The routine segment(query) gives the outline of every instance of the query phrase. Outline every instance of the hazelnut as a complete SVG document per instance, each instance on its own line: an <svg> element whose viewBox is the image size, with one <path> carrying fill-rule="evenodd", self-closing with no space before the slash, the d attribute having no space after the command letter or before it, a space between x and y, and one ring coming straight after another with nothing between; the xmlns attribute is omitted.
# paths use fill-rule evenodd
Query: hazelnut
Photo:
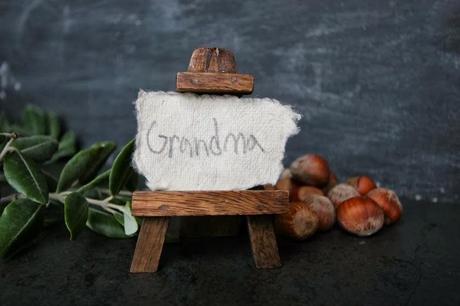
<svg viewBox="0 0 460 306"><path fill-rule="evenodd" d="M337 185L329 191L327 195L330 200L331 200L335 207L336 208L344 201L349 199L360 195L358 191L350 185L345 183L342 183Z"/></svg>
<svg viewBox="0 0 460 306"><path fill-rule="evenodd" d="M299 188L297 192L297 196L298 200L302 201L306 199L308 196L313 194L317 195L324 196L324 194L322 190L318 188L311 186L303 186Z"/></svg>
<svg viewBox="0 0 460 306"><path fill-rule="evenodd" d="M367 197L363 197L359 196L359 197L350 198L338 206L337 211L337 218L338 222L342 228L349 232L359 236L369 236L375 233L383 227L384 221L384 215L383 211L374 201Z"/></svg>
<svg viewBox="0 0 460 306"><path fill-rule="evenodd" d="M284 169L281 173L279 179L290 178L292 178L292 174L290 170L291 169Z"/></svg>
<svg viewBox="0 0 460 306"><path fill-rule="evenodd" d="M302 202L294 202L289 204L289 209L287 213L275 216L275 227L278 233L297 240L303 240L313 235L317 231L319 223L318 216L306 205Z"/></svg>
<svg viewBox="0 0 460 306"><path fill-rule="evenodd" d="M290 201L294 201L298 200L297 195L299 187L299 185L292 179L292 175L289 170L290 169L285 169L282 173L279 180L278 181L274 187L278 190L285 190L289 192L289 197Z"/></svg>
<svg viewBox="0 0 460 306"><path fill-rule="evenodd" d="M322 195L310 194L303 202L311 209L315 212L318 217L319 223L317 228L321 231L326 231L332 228L335 222L336 215L334 206L330 200L326 197Z"/></svg>
<svg viewBox="0 0 460 306"><path fill-rule="evenodd" d="M370 191L367 195L369 198L373 200L383 209L385 217L385 224L391 224L399 220L402 214L403 209L400 201L398 197L395 192L389 189L383 188L377 188Z"/></svg>
<svg viewBox="0 0 460 306"><path fill-rule="evenodd" d="M323 188L323 192L326 194L334 187L337 185L338 181L336 174L331 171L329 176L329 180L327 185Z"/></svg>
<svg viewBox="0 0 460 306"><path fill-rule="evenodd" d="M329 176L330 172L328 162L324 158L319 155L315 154L308 154L298 158L291 164L290 169L294 179L307 185L313 185L311 186L321 187L325 186L329 180Z"/></svg>
<svg viewBox="0 0 460 306"><path fill-rule="evenodd" d="M354 177L348 178L346 182L350 185L354 187L361 195L366 195L368 192L377 187L373 179L368 176L358 176Z"/></svg>

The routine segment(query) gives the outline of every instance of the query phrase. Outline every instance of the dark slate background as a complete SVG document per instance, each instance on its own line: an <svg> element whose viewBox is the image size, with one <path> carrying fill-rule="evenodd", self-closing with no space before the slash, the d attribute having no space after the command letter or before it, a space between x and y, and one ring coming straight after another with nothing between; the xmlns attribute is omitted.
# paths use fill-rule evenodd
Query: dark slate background
<svg viewBox="0 0 460 306"><path fill-rule="evenodd" d="M229 48L236 54L240 71L254 74L256 78L255 96L276 98L293 105L303 116L301 133L288 142L286 164L305 152L317 152L326 156L341 178L357 174L370 174L382 184L394 188L402 195L435 203L444 201L455 202L460 196L460 48L460 1L366 1L360 0L338 1L192 1L127 1L1 0L0 7L0 107L12 116L16 116L26 103L34 103L61 114L69 127L77 131L84 146L98 140L113 139L121 143L133 137L136 128L132 102L136 97L139 88L157 90L175 90L175 72L185 70L192 50L201 46L215 46Z"/></svg>

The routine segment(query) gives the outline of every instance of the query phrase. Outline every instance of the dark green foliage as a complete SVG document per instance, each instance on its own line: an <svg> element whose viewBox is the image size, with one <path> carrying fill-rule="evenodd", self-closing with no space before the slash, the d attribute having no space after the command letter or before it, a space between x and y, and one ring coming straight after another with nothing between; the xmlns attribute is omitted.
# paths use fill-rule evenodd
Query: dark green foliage
<svg viewBox="0 0 460 306"><path fill-rule="evenodd" d="M0 256L4 256L18 247L19 247L22 242L31 236L35 236L37 227L41 227L42 219L41 211L43 210L43 206L27 199L17 199L19 200L12 201L4 210L0 218Z"/></svg>
<svg viewBox="0 0 460 306"><path fill-rule="evenodd" d="M28 106L24 109L22 124L10 123L4 114L0 112L0 179L2 196L0 206L0 256L9 256L25 246L28 241L39 233L42 225L47 226L64 221L70 235L70 239L74 239L86 227L95 232L111 238L131 238L138 230L137 220L131 215L130 202L131 191L137 186L138 176L131 167L131 160L134 148L134 140L129 141L117 155L112 166L107 168L106 162L115 149L114 142L100 142L78 152L75 134L71 131L64 131L56 114L44 111L36 106Z"/></svg>
<svg viewBox="0 0 460 306"><path fill-rule="evenodd" d="M70 233L70 239L75 239L84 227L87 221L88 217L88 204L85 198L78 192L74 192L66 196L64 203L64 211L65 223L67 228Z"/></svg>
<svg viewBox="0 0 460 306"><path fill-rule="evenodd" d="M37 164L24 156L18 151L12 151L4 156L3 168L5 177L8 183L17 191L23 194L28 198L39 203L44 204L48 201L48 188L45 176L41 172Z"/></svg>

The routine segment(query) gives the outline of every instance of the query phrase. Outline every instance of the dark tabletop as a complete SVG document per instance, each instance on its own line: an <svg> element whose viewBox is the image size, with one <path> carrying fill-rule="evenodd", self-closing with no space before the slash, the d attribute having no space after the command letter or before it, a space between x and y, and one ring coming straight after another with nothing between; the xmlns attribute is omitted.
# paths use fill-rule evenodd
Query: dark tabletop
<svg viewBox="0 0 460 306"><path fill-rule="evenodd" d="M59 226L49 229L46 236L31 249L12 260L0 263L0 305L150 305L161 304L184 305L326 305L460 305L460 227L458 223L460 205L423 203L405 200L405 215L399 224L386 228L371 238L361 238L349 235L338 229L318 235L306 242L279 241L280 253L284 264L282 268L273 270L256 270L253 265L247 235L230 238L209 238L189 240L165 245L160 270L155 274L131 274L128 271L136 240L111 240L86 231L75 241L68 241L66 230Z"/></svg>

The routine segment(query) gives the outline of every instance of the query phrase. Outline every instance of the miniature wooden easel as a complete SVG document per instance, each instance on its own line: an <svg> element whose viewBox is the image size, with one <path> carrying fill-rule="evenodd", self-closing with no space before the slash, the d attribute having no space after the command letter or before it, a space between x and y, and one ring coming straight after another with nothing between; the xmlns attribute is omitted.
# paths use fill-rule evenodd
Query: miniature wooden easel
<svg viewBox="0 0 460 306"><path fill-rule="evenodd" d="M253 257L257 268L273 268L281 266L276 239L273 226L273 215L286 213L288 203L288 192L276 190L245 190L243 191L193 191L189 192L169 191L142 191L134 192L132 199L132 212L134 216L144 217L131 266L130 272L153 272L157 271L168 225L169 217L188 216L205 216L246 215L248 230ZM199 48L193 52L187 72L178 73L176 90L180 92L210 93L217 94L250 94L253 90L253 76L236 72L236 63L233 55L229 50L214 48Z"/></svg>

